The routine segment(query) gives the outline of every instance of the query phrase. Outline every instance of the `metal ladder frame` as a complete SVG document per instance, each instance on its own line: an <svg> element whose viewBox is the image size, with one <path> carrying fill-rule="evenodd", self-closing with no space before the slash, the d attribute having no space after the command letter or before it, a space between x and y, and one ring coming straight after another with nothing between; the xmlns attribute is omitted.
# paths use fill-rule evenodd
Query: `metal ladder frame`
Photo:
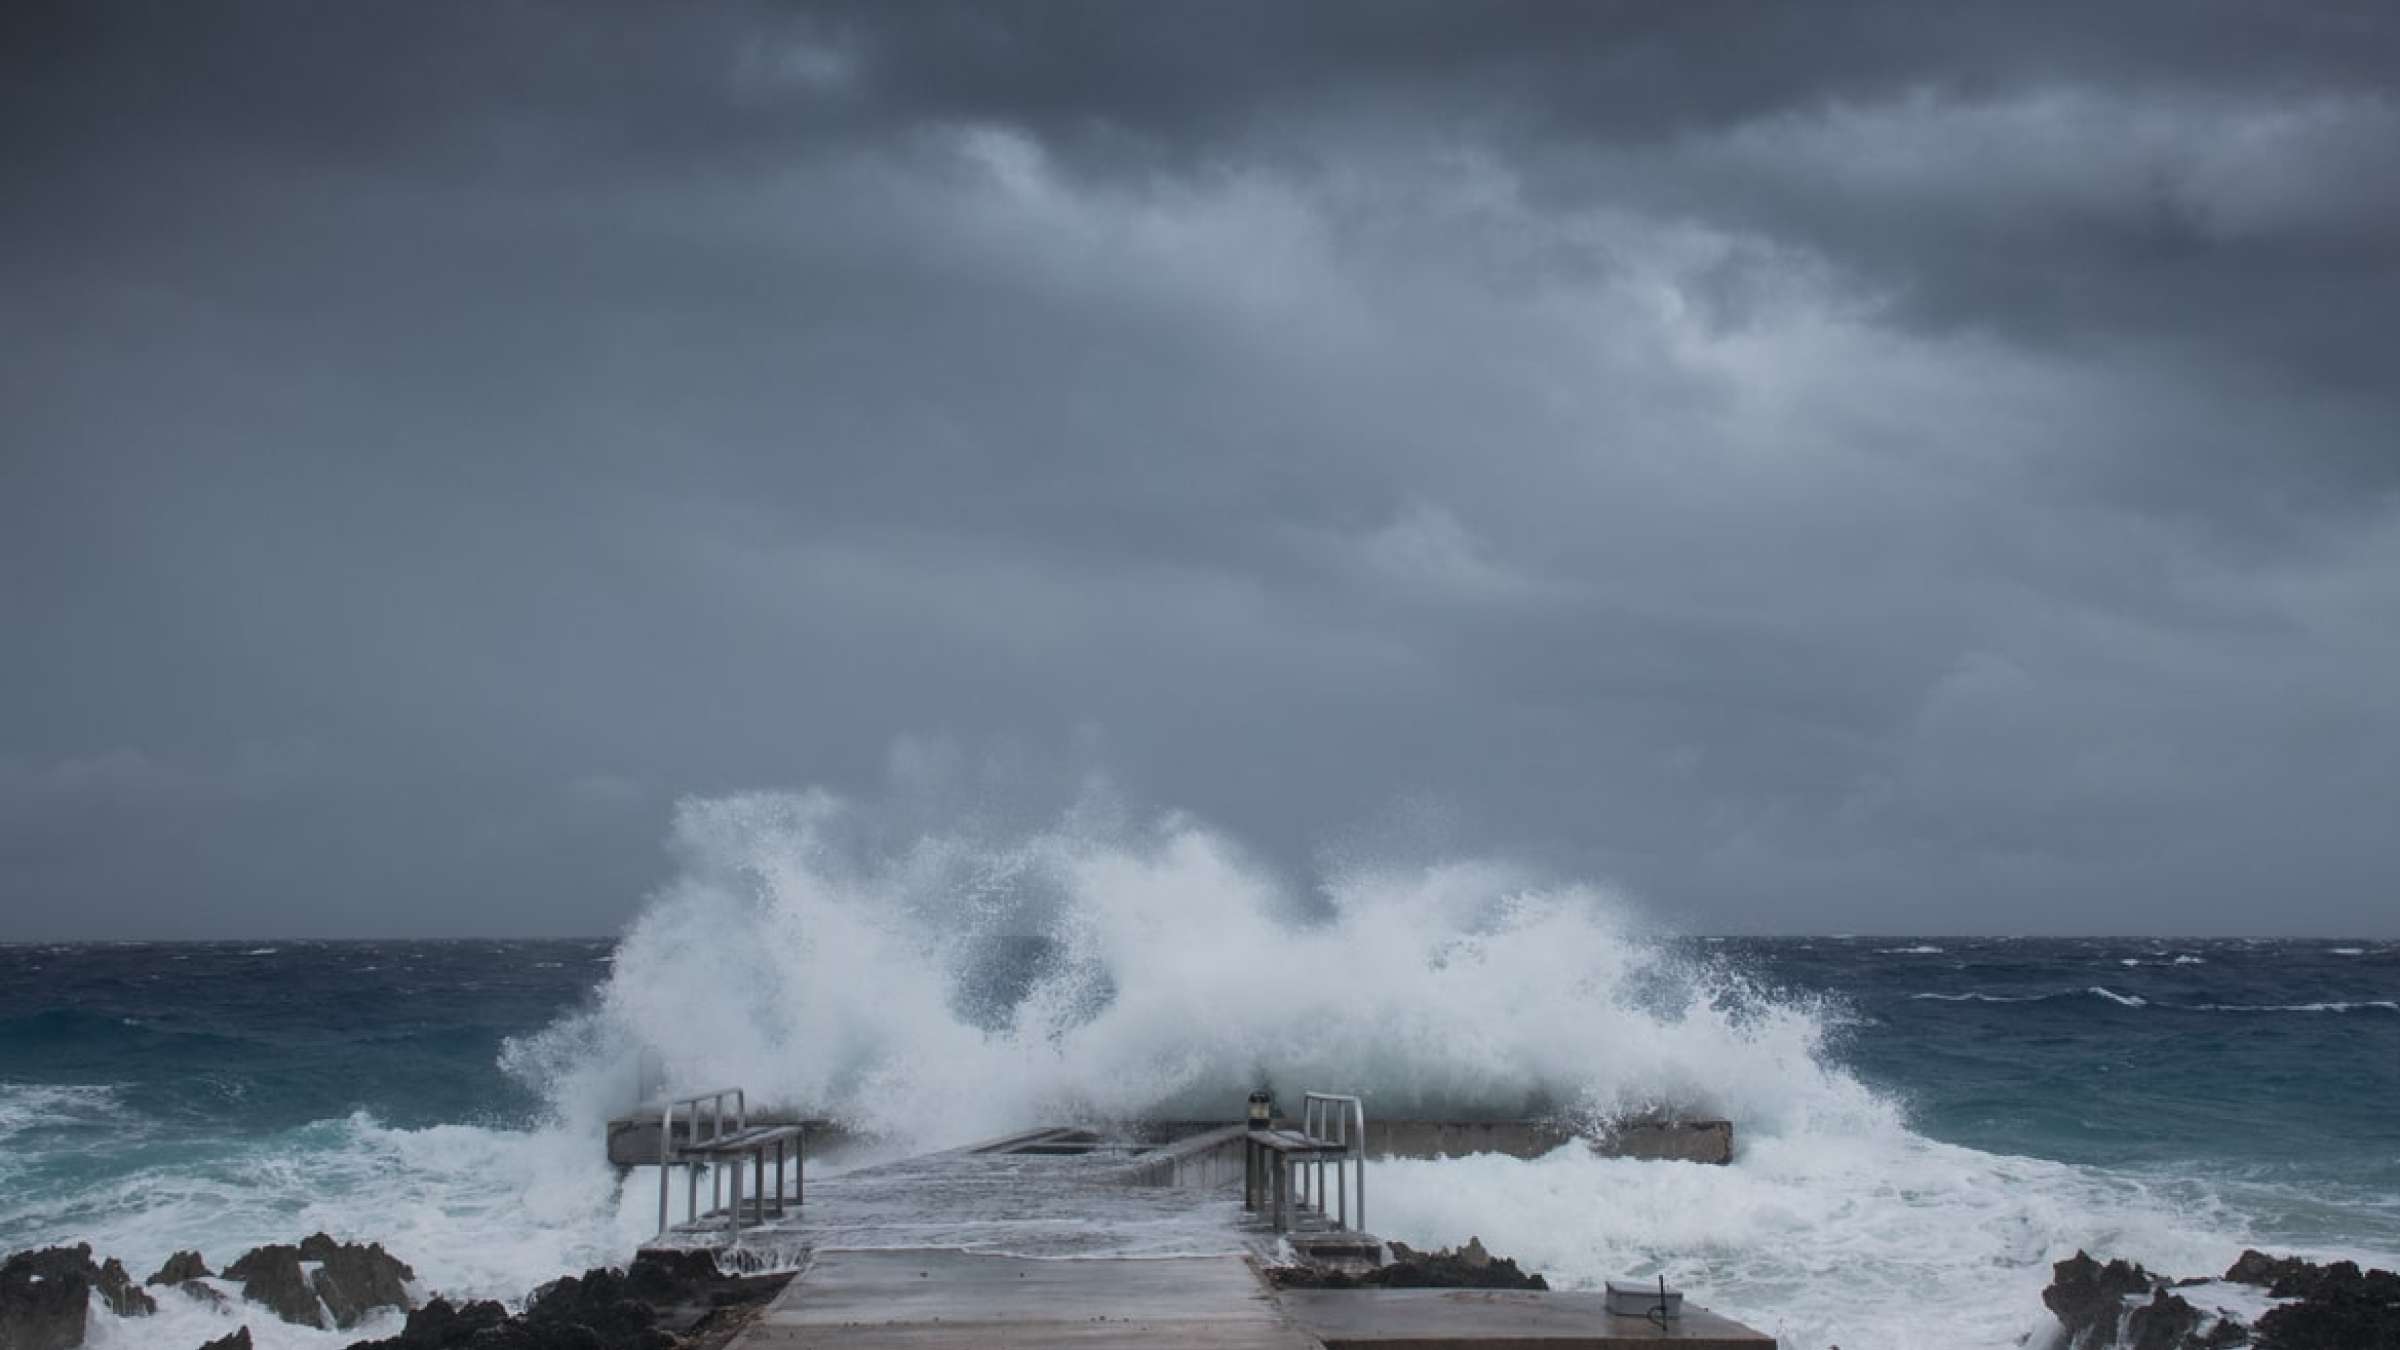
<svg viewBox="0 0 2400 1350"><path fill-rule="evenodd" d="M1361 1099L1355 1095L1305 1091L1302 1132L1312 1138L1323 1139L1346 1146L1347 1153L1337 1158L1315 1160L1313 1189L1307 1185L1306 1163L1301 1164L1304 1205L1313 1199L1321 1216L1334 1217L1325 1204L1325 1169L1329 1160L1334 1168L1339 1217L1334 1226L1345 1229L1365 1228L1364 1192L1366 1123ZM1351 1189L1346 1170L1356 1164L1356 1224L1351 1223Z"/></svg>
<svg viewBox="0 0 2400 1350"><path fill-rule="evenodd" d="M680 1163L687 1171L687 1223L698 1219L697 1196L698 1168L708 1166L712 1183L712 1209L723 1207L723 1177L719 1168L712 1163L684 1162L678 1159L674 1135L676 1110L688 1107L690 1144L711 1143L746 1129L746 1096L740 1087L728 1087L670 1099L662 1108L660 1158L659 1232L664 1233L669 1227L669 1176L672 1168ZM732 1129L728 1130L725 1103L729 1096L733 1102ZM701 1105L708 1102L710 1109L704 1113Z"/></svg>

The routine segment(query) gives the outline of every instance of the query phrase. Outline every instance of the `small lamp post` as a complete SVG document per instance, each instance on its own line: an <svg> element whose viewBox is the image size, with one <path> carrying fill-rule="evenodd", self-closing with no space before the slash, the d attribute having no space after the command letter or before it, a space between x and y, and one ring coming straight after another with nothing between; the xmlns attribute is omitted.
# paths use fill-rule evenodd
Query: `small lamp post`
<svg viewBox="0 0 2400 1350"><path fill-rule="evenodd" d="M1248 1128L1253 1131L1262 1131L1271 1128L1273 1112L1272 1095L1267 1089L1259 1088L1248 1095Z"/></svg>

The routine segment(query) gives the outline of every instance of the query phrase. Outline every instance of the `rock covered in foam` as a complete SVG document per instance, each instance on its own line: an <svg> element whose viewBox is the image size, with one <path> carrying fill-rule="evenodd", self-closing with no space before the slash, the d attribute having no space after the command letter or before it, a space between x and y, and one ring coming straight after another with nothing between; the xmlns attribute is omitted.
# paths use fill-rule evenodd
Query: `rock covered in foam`
<svg viewBox="0 0 2400 1350"><path fill-rule="evenodd" d="M2042 1298L2061 1322L2068 1350L2219 1350L2254 1344L2262 1350L2400 1350L2400 1276L2383 1270L2364 1271L2348 1260L2321 1266L2296 1258L2277 1258L2249 1249L2223 1275L2227 1282L2262 1288L2282 1302L2262 1313L2253 1327L2232 1316L2207 1315L2173 1290L2209 1281L2170 1282L2122 1259L2102 1264L2083 1252L2054 1266L2054 1279Z"/></svg>
<svg viewBox="0 0 2400 1350"><path fill-rule="evenodd" d="M2302 1269L2284 1271L2270 1288L2270 1294L2295 1300L2267 1311L2256 1324L2261 1345L2271 1350L2400 1350L2400 1275L2382 1269L2362 1271L2355 1262L2343 1261L2320 1267L2301 1263Z"/></svg>
<svg viewBox="0 0 2400 1350"><path fill-rule="evenodd" d="M2116 1345L2129 1302L2163 1288L2165 1281L2148 1273L2141 1266L2118 1259L2102 1264L2080 1249L2073 1257L2053 1264L2053 1282L2043 1292L2043 1302L2060 1321L2072 1350Z"/></svg>
<svg viewBox="0 0 2400 1350"><path fill-rule="evenodd" d="M410 1312L403 1330L395 1337L356 1343L350 1350L450 1350L454 1347L502 1343L500 1335L485 1336L496 1328L505 1328L512 1320L505 1307L495 1301L477 1301L456 1305L438 1296Z"/></svg>
<svg viewBox="0 0 2400 1350"><path fill-rule="evenodd" d="M149 1286L175 1289L188 1298L222 1308L227 1302L226 1295L209 1282L214 1275L198 1251L179 1251L168 1258L144 1283Z"/></svg>
<svg viewBox="0 0 2400 1350"><path fill-rule="evenodd" d="M82 1343L88 1318L90 1279L84 1272L89 1266L89 1246L74 1249L58 1248L16 1254L0 1265L0 1344L15 1350L68 1350Z"/></svg>
<svg viewBox="0 0 2400 1350"><path fill-rule="evenodd" d="M122 1317L148 1316L156 1311L156 1301L134 1282L121 1262L112 1257L95 1264L89 1244L16 1253L0 1265L0 1345L12 1350L61 1350L82 1344L88 1323L90 1294L98 1290L107 1309Z"/></svg>
<svg viewBox="0 0 2400 1350"><path fill-rule="evenodd" d="M718 1345L782 1287L789 1275L730 1276L721 1272L711 1252L643 1252L624 1270L597 1268L535 1289L523 1314L512 1316L497 1302L454 1304L438 1298L413 1311L398 1336L354 1345L351 1350L621 1350L653 1350Z"/></svg>
<svg viewBox="0 0 2400 1350"><path fill-rule="evenodd" d="M100 1290L107 1306L120 1317L148 1316L157 1312L157 1304L151 1296L134 1283L128 1271L116 1257L109 1257L100 1265L92 1283Z"/></svg>
<svg viewBox="0 0 2400 1350"><path fill-rule="evenodd" d="M222 1278L239 1283L242 1295L289 1323L314 1328L349 1329L380 1308L412 1309L398 1336L353 1345L352 1350L696 1350L720 1346L782 1287L789 1275L724 1274L710 1252L644 1252L624 1269L597 1268L535 1289L520 1316L489 1300L457 1304L439 1298L415 1308L409 1290L414 1270L376 1243L342 1243L320 1232L295 1245L271 1244L250 1250L226 1268ZM95 1263L87 1244L19 1253L0 1263L0 1350L75 1350L86 1342L93 1294L120 1317L153 1313L157 1304L114 1258ZM198 1252L177 1252L147 1282L225 1303ZM251 1331L245 1326L200 1350L250 1350Z"/></svg>
<svg viewBox="0 0 2400 1350"><path fill-rule="evenodd" d="M310 1327L324 1327L323 1309L302 1267L298 1248L288 1244L272 1244L249 1250L225 1269L225 1278L240 1281L243 1299L261 1304L285 1322Z"/></svg>
<svg viewBox="0 0 2400 1350"><path fill-rule="evenodd" d="M226 1268L225 1277L241 1281L243 1298L262 1304L286 1322L304 1326L350 1329L379 1308L409 1309L414 1304L406 1285L415 1278L413 1269L377 1244L341 1243L321 1231L294 1245L274 1244L252 1249Z"/></svg>
<svg viewBox="0 0 2400 1350"><path fill-rule="evenodd" d="M407 1285L416 1278L412 1268L386 1251L380 1243L338 1243L322 1231L303 1240L298 1249L301 1260L320 1263L311 1278L311 1287L324 1304L338 1329L350 1329L379 1308L409 1309L413 1303Z"/></svg>

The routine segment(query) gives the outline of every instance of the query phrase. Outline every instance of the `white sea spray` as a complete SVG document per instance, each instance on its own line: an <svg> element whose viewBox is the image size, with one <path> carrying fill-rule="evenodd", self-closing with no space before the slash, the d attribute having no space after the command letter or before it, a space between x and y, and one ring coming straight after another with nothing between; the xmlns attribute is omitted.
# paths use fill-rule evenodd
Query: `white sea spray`
<svg viewBox="0 0 2400 1350"><path fill-rule="evenodd" d="M1352 869L1301 890L1251 860L1230 840L1182 816L1098 829L1077 818L1010 840L931 835L873 849L852 807L823 794L748 797L686 805L677 834L690 867L627 934L595 1014L512 1049L512 1062L541 1081L570 1119L623 1092L634 1057L650 1053L684 1089L739 1082L754 1095L924 1146L951 1144L1050 1119L1154 1114L1231 1115L1251 1085L1356 1089L1381 1113L1596 1114L1661 1107L1732 1116L1768 1132L1821 1120L1890 1121L1894 1109L1820 1053L1838 1018L1817 1001L1771 997L1640 933L1614 898L1590 886L1551 885L1502 862L1462 861L1404 870ZM960 999L960 975L992 941L1031 936L1045 943L1038 970L1000 1020Z"/></svg>

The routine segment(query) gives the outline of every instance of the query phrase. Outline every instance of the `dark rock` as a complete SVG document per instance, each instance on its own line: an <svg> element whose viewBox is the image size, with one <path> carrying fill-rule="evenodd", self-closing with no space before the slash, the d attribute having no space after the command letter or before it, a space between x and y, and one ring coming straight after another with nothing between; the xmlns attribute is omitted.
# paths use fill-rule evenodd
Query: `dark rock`
<svg viewBox="0 0 2400 1350"><path fill-rule="evenodd" d="M495 1329L505 1329L512 1320L504 1307L495 1301L479 1301L456 1305L437 1297L409 1313L403 1330L396 1337L354 1343L349 1350L454 1350L473 1344L479 1347L509 1345L502 1335L483 1340L476 1339Z"/></svg>
<svg viewBox="0 0 2400 1350"><path fill-rule="evenodd" d="M2263 1314L2254 1328L2231 1319L2211 1319L2173 1292L2167 1282L2121 1260L2102 1265L2083 1253L2054 1267L2055 1280L2043 1298L2066 1328L2068 1350L2222 1350L2255 1344L2261 1350L2400 1350L2400 1276L2384 1270L2361 1271L2355 1262L2343 1261L2321 1266L2296 1258L2277 1258L2247 1250L2223 1276L2227 1281L2265 1288L2271 1297L2287 1301Z"/></svg>
<svg viewBox="0 0 2400 1350"><path fill-rule="evenodd" d="M1547 1290L1547 1282L1541 1275L1524 1273L1512 1259L1492 1257L1477 1238L1471 1237L1467 1245L1454 1251L1419 1252L1398 1241L1389 1244L1394 1259L1361 1275L1309 1266L1277 1267L1267 1272L1272 1283L1285 1288L1467 1288Z"/></svg>
<svg viewBox="0 0 2400 1350"><path fill-rule="evenodd" d="M160 1269L144 1282L150 1286L171 1286L183 1284L193 1279L209 1277L213 1274L198 1251L179 1251L167 1259Z"/></svg>
<svg viewBox="0 0 2400 1350"><path fill-rule="evenodd" d="M2322 1266L2295 1259L2289 1261L2269 1288L2270 1295L2279 1298L2310 1299L2322 1293L2331 1294L2358 1284L2364 1277L2355 1262L2341 1261Z"/></svg>
<svg viewBox="0 0 2400 1350"><path fill-rule="evenodd" d="M2252 1344L2251 1330L2237 1319L2221 1318L2210 1327L2209 1331L2186 1342L2198 1350L2231 1350L2235 1347L2244 1347Z"/></svg>
<svg viewBox="0 0 2400 1350"><path fill-rule="evenodd" d="M2088 1350L2118 1345L2117 1334L2127 1318L2128 1302L2164 1286L2164 1281L2120 1259L2102 1265L2080 1249L2074 1257L2053 1264L2053 1283L2043 1291L2043 1302L2061 1322L2069 1350Z"/></svg>
<svg viewBox="0 0 2400 1350"><path fill-rule="evenodd" d="M117 1258L110 1257L100 1267L93 1283L101 1292L108 1307L120 1317L147 1316L157 1312L156 1301L140 1287L134 1284L128 1271Z"/></svg>
<svg viewBox="0 0 2400 1350"><path fill-rule="evenodd" d="M399 1336L354 1344L349 1350L672 1350L672 1346L717 1346L790 1279L788 1274L746 1277L724 1275L708 1252L641 1253L624 1271L601 1268L552 1282L534 1291L525 1314L512 1317L497 1303L484 1302L455 1306L439 1298L412 1312ZM673 1318L691 1338L684 1341L662 1324Z"/></svg>
<svg viewBox="0 0 2400 1350"><path fill-rule="evenodd" d="M688 1301L702 1291L715 1288L730 1278L721 1270L713 1253L706 1250L641 1251L625 1271L629 1290L638 1298L661 1304Z"/></svg>
<svg viewBox="0 0 2400 1350"><path fill-rule="evenodd" d="M2193 1337L2201 1321L2201 1313L2182 1297L2172 1294L2162 1286L2155 1290L2150 1303L2136 1308L2125 1318L2122 1343L2132 1350L2183 1350L2197 1341Z"/></svg>
<svg viewBox="0 0 2400 1350"><path fill-rule="evenodd" d="M2346 1261L2284 1273L2269 1291L2278 1297L2292 1297L2298 1300L2269 1310L2257 1322L2258 1344L2265 1350L2400 1350L2400 1276L2386 1270L2361 1271L2354 1262Z"/></svg>
<svg viewBox="0 0 2400 1350"><path fill-rule="evenodd" d="M79 1345L88 1323L88 1297L95 1288L110 1311L121 1317L147 1316L156 1312L156 1302L134 1282L121 1262L113 1257L95 1265L88 1243L16 1254L0 1265L0 1347Z"/></svg>
<svg viewBox="0 0 2400 1350"><path fill-rule="evenodd" d="M213 1275L199 1252L193 1251L179 1251L167 1259L160 1269L145 1281L145 1285L178 1289L186 1297L218 1307L227 1305L226 1295L204 1281Z"/></svg>
<svg viewBox="0 0 2400 1350"><path fill-rule="evenodd" d="M380 1244L339 1243L321 1231L301 1241L297 1252L300 1260L322 1263L311 1279L311 1288L330 1313L337 1329L349 1329L380 1308L409 1309L413 1303L406 1285L416 1277L412 1268L387 1252Z"/></svg>
<svg viewBox="0 0 2400 1350"><path fill-rule="evenodd" d="M88 1243L72 1248L60 1247L14 1254L0 1265L0 1345L12 1350L72 1350L83 1342L88 1321L89 1295L98 1272L91 1262Z"/></svg>
<svg viewBox="0 0 2400 1350"><path fill-rule="evenodd" d="M288 1244L272 1244L250 1250L225 1269L225 1278L241 1281L243 1298L263 1305L286 1322L301 1326L324 1327L324 1312L317 1293L301 1268L299 1248Z"/></svg>
<svg viewBox="0 0 2400 1350"><path fill-rule="evenodd" d="M2225 1281L2267 1288L2291 1277L2313 1271L2314 1266L2299 1258L2274 1258L2254 1249L2246 1249L2222 1277Z"/></svg>
<svg viewBox="0 0 2400 1350"><path fill-rule="evenodd" d="M579 1277L567 1277L537 1290L524 1319L538 1329L584 1328L596 1338L599 1345L634 1347L641 1350L673 1346L674 1337L657 1329L658 1308L636 1296L634 1279L627 1274L608 1269L594 1269Z"/></svg>
<svg viewBox="0 0 2400 1350"><path fill-rule="evenodd" d="M231 1334L204 1343L198 1350L253 1350L252 1341L248 1327L244 1325Z"/></svg>

